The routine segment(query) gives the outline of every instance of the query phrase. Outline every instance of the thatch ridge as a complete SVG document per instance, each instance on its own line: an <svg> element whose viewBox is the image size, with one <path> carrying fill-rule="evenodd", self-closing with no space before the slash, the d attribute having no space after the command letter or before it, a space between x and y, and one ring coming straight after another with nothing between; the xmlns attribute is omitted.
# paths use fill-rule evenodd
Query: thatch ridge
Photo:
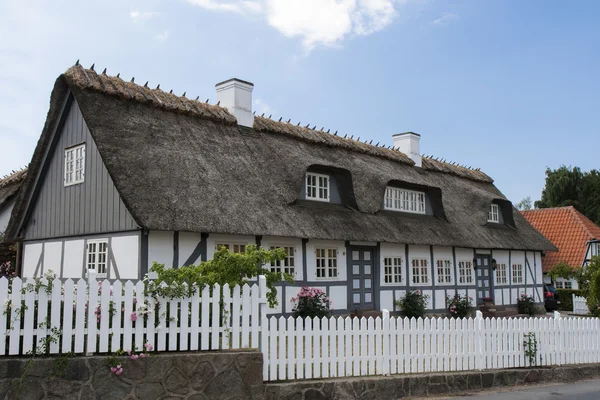
<svg viewBox="0 0 600 400"><path fill-rule="evenodd" d="M446 173L468 179L477 181L493 183L493 179L483 172L477 169L470 168L463 166L451 164L447 162L434 159L431 157L422 157L422 168L431 171Z"/></svg>
<svg viewBox="0 0 600 400"><path fill-rule="evenodd" d="M0 207L1 207L18 193L27 175L28 168L26 167L0 178Z"/></svg>

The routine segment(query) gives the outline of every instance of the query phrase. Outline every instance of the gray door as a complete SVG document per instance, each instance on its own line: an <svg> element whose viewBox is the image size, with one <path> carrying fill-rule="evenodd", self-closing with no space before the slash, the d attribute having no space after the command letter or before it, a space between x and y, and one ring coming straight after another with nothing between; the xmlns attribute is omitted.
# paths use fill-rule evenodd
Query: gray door
<svg viewBox="0 0 600 400"><path fill-rule="evenodd" d="M350 310L370 310L374 309L374 283L373 274L374 270L373 265L374 253L373 248L353 246L349 248L348 267L348 273L349 281L348 281L350 297Z"/></svg>
<svg viewBox="0 0 600 400"><path fill-rule="evenodd" d="M494 295L492 285L492 277L491 256L487 255L477 254L475 258L476 260L476 273L477 295L477 305L483 304L483 298L490 297L493 299Z"/></svg>

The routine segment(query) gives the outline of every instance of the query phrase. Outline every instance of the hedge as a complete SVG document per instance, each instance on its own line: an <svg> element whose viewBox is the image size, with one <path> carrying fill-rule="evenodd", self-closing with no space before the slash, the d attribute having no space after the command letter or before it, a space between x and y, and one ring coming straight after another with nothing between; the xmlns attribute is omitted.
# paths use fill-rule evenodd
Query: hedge
<svg viewBox="0 0 600 400"><path fill-rule="evenodd" d="M558 306L559 310L564 311L573 311L572 295L574 294L577 296L584 296L584 291L582 290L561 289L557 289L558 293L559 293L560 299L561 304Z"/></svg>

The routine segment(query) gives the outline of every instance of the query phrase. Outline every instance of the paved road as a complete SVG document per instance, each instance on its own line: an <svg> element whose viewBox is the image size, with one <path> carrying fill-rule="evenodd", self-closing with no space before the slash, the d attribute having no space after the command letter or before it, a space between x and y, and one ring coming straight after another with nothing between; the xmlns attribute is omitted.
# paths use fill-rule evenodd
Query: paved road
<svg viewBox="0 0 600 400"><path fill-rule="evenodd" d="M600 400L600 380L591 380L589 381L583 381L571 384L543 386L539 386L507 392L495 392L479 393L475 395L464 397L454 397L448 399L479 400L544 400L548 399L557 400L563 399L576 400Z"/></svg>

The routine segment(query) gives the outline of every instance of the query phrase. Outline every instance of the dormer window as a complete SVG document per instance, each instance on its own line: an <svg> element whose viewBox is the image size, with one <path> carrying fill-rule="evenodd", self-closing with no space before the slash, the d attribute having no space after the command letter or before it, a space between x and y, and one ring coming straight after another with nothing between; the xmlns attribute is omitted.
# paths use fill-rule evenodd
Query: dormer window
<svg viewBox="0 0 600 400"><path fill-rule="evenodd" d="M306 172L306 200L313 200L325 202L330 202L330 177L327 175L310 172Z"/></svg>
<svg viewBox="0 0 600 400"><path fill-rule="evenodd" d="M500 221L500 214L499 205L497 204L492 203L490 206L488 218L488 222L499 223Z"/></svg>
<svg viewBox="0 0 600 400"><path fill-rule="evenodd" d="M426 196L424 192L390 187L386 187L384 208L387 210L398 211L421 214L426 214Z"/></svg>
<svg viewBox="0 0 600 400"><path fill-rule="evenodd" d="M81 183L83 183L85 178L85 144L79 145L65 149L64 158L64 186L69 186Z"/></svg>

